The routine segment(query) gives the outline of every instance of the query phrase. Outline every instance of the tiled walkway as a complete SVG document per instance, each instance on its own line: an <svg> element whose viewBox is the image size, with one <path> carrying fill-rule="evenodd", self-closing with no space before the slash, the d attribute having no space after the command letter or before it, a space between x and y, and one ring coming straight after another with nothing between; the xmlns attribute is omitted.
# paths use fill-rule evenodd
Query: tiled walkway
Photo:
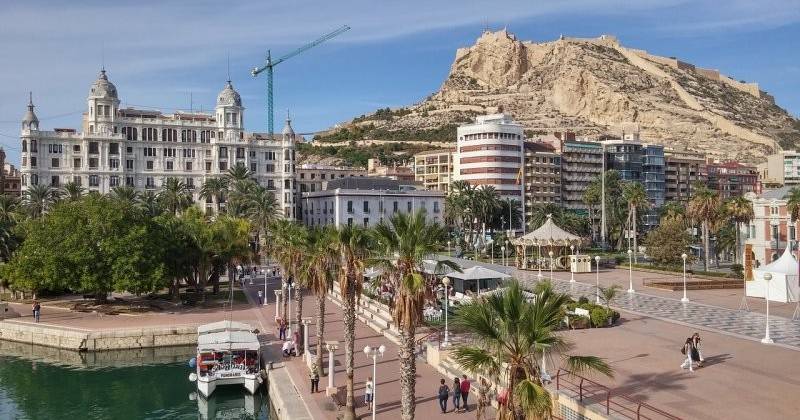
<svg viewBox="0 0 800 420"><path fill-rule="evenodd" d="M622 310L705 329L755 340L760 340L765 336L766 316L760 313L743 311L691 302L684 303L677 299L638 292L631 294L627 293L628 278L620 279L616 283L623 287L611 305ZM800 322L782 317L770 316L771 337L777 344L800 351ZM554 276L553 285L558 292L568 293L575 297L586 296L593 302L596 291L595 285L578 282L572 283ZM481 263L481 265L501 271L505 271L519 279L525 284L531 285L537 281L537 273L496 265ZM465 268L476 264L470 260L456 260ZM544 278L549 278L549 273L544 273Z"/></svg>

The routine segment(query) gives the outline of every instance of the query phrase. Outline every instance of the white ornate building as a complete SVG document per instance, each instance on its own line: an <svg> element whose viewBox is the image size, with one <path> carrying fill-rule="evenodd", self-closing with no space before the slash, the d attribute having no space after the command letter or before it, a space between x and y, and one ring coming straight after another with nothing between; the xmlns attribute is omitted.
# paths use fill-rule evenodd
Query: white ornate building
<svg viewBox="0 0 800 420"><path fill-rule="evenodd" d="M121 109L116 87L107 78L106 71L102 70L90 90L80 132L72 129L41 130L31 100L21 128L22 163L21 168L23 191L31 185L43 184L58 187L73 181L90 190L107 193L116 186L129 185L139 190L158 190L164 181L171 177L183 180L193 191L194 200L199 200L199 189L208 178L223 176L234 165L243 164L251 171L259 184L274 191L285 217L295 217L296 196L295 173L295 134L288 119L281 136L271 139L266 134L246 133L243 128L244 112L240 96L229 80L218 96L214 113L197 112L166 114L156 111L129 108Z"/></svg>

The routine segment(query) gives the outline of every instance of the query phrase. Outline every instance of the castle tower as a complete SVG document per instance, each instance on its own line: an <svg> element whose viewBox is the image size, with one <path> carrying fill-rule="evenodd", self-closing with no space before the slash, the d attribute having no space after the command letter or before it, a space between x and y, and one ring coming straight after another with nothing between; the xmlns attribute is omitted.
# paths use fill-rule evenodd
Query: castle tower
<svg viewBox="0 0 800 420"><path fill-rule="evenodd" d="M230 80L228 80L226 85L217 97L216 110L216 116L218 129L225 134L218 140L228 141L237 141L243 139L243 116L244 106L243 108L240 94L234 89Z"/></svg>
<svg viewBox="0 0 800 420"><path fill-rule="evenodd" d="M100 134L105 135L113 132L113 125L118 108L120 103L115 85L109 81L105 69L101 69L97 80L92 85L87 100L88 112L85 116L84 130L90 134Z"/></svg>
<svg viewBox="0 0 800 420"><path fill-rule="evenodd" d="M34 105L32 102L32 94L33 93L29 92L29 103L27 106L27 111L23 119L21 128L23 132L29 131L37 131L39 128L39 121L34 111Z"/></svg>

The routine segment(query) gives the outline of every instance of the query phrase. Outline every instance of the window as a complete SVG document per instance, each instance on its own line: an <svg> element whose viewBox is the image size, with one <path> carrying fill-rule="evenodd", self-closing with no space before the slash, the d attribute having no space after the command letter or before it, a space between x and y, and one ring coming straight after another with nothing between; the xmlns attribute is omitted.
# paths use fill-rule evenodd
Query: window
<svg viewBox="0 0 800 420"><path fill-rule="evenodd" d="M191 190L195 189L195 187L194 178L188 177L187 179L186 177L186 182L187 188Z"/></svg>
<svg viewBox="0 0 800 420"><path fill-rule="evenodd" d="M347 221L348 226L352 226L353 220L352 218L348 218Z"/></svg>
<svg viewBox="0 0 800 420"><path fill-rule="evenodd" d="M369 226L369 218L367 217L366 216L363 220L363 225L365 228Z"/></svg>
<svg viewBox="0 0 800 420"><path fill-rule="evenodd" d="M434 213L438 213L440 212L439 207L439 203L438 201L434 201L433 206L433 211Z"/></svg>
<svg viewBox="0 0 800 420"><path fill-rule="evenodd" d="M174 162L172 161L167 161L166 164L165 170L168 171L173 171L174 167Z"/></svg>
<svg viewBox="0 0 800 420"><path fill-rule="evenodd" d="M82 184L82 177L80 176L73 176L72 182L76 185L79 186L83 185Z"/></svg>
<svg viewBox="0 0 800 420"><path fill-rule="evenodd" d="M398 201L394 201L393 204L393 213L397 213L399 209L399 206Z"/></svg>
<svg viewBox="0 0 800 420"><path fill-rule="evenodd" d="M97 169L98 167L99 159L97 158L89 158L89 169Z"/></svg>
<svg viewBox="0 0 800 420"><path fill-rule="evenodd" d="M54 154L61 153L62 153L63 149L62 150L62 145L58 144L48 144L48 153Z"/></svg>
<svg viewBox="0 0 800 420"><path fill-rule="evenodd" d="M134 168L134 160L129 159L127 160L126 161L126 169L129 170L133 170Z"/></svg>
<svg viewBox="0 0 800 420"><path fill-rule="evenodd" d="M33 168L37 167L37 157L33 156L31 158L31 167ZM30 185L38 185L38 183L36 184L33 183L33 177L32 179L32 184Z"/></svg>
<svg viewBox="0 0 800 420"><path fill-rule="evenodd" d="M52 176L51 179L51 186L55 187L59 187L59 176Z"/></svg>
<svg viewBox="0 0 800 420"><path fill-rule="evenodd" d="M73 145L73 152L77 152L76 153L81 151L81 146L79 145Z"/></svg>
<svg viewBox="0 0 800 420"><path fill-rule="evenodd" d="M59 168L59 164L60 164L59 158L52 158L51 161L51 167L54 168Z"/></svg>
<svg viewBox="0 0 800 420"><path fill-rule="evenodd" d="M256 159L257 158L256 153L256 151L249 151L249 157L253 159Z"/></svg>
<svg viewBox="0 0 800 420"><path fill-rule="evenodd" d="M129 146L127 148L126 146L126 151L129 155L130 154L134 153L133 147Z"/></svg>
<svg viewBox="0 0 800 420"><path fill-rule="evenodd" d="M257 171L257 163L253 162L251 162L250 165L250 171L254 173L258 172Z"/></svg>
<svg viewBox="0 0 800 420"><path fill-rule="evenodd" d="M347 201L347 212L349 213L353 213L353 202L351 201Z"/></svg>
<svg viewBox="0 0 800 420"><path fill-rule="evenodd" d="M162 155L165 157L170 157L174 158L176 155L176 149L174 148L164 148L163 151Z"/></svg>
<svg viewBox="0 0 800 420"><path fill-rule="evenodd" d="M269 152L264 152L264 159L267 160L275 160L275 152L273 151L267 151Z"/></svg>
<svg viewBox="0 0 800 420"><path fill-rule="evenodd" d="M146 157L155 157L156 155L156 148L152 147L145 147L143 150L145 158Z"/></svg>
<svg viewBox="0 0 800 420"><path fill-rule="evenodd" d="M191 171L193 170L192 166L193 162L189 161L187 162L185 162L185 170L187 171Z"/></svg>
<svg viewBox="0 0 800 420"><path fill-rule="evenodd" d="M135 183L134 182L134 177L130 176L126 176L125 181L125 185L133 187Z"/></svg>
<svg viewBox="0 0 800 420"><path fill-rule="evenodd" d="M31 152L36 153L38 152L37 141L35 140L31 140ZM38 185L38 181L37 180L37 184L33 184L33 183L31 185ZM33 178L32 177L32 182L33 182Z"/></svg>
<svg viewBox="0 0 800 420"><path fill-rule="evenodd" d="M117 143L109 143L109 154L114 155L118 155L119 153L119 144Z"/></svg>
<svg viewBox="0 0 800 420"><path fill-rule="evenodd" d="M369 201L365 201L367 200L363 201L363 211L364 213L368 213L370 212L369 205Z"/></svg>
<svg viewBox="0 0 800 420"><path fill-rule="evenodd" d="M109 186L111 187L115 187L119 186L119 176L110 176L109 181Z"/></svg>
<svg viewBox="0 0 800 420"><path fill-rule="evenodd" d="M265 172L270 173L274 173L275 171L275 165L273 164L266 164L265 167Z"/></svg>
<svg viewBox="0 0 800 420"><path fill-rule="evenodd" d="M147 162L146 160L146 170L151 171L153 170L154 165L152 160L148 160Z"/></svg>
<svg viewBox="0 0 800 420"><path fill-rule="evenodd" d="M145 188L148 189L154 189L155 187L154 177L146 177Z"/></svg>
<svg viewBox="0 0 800 420"><path fill-rule="evenodd" d="M98 187L99 185L99 176L97 175L90 175L89 178L89 187Z"/></svg>
<svg viewBox="0 0 800 420"><path fill-rule="evenodd" d="M219 164L219 170L222 171L226 171L227 169L227 162L223 161L220 161Z"/></svg>
<svg viewBox="0 0 800 420"><path fill-rule="evenodd" d="M411 201L408 201L407 204L407 212L410 213L412 212L413 206Z"/></svg>
<svg viewBox="0 0 800 420"><path fill-rule="evenodd" d="M208 161L206 161L205 164L205 172L211 172L212 168L212 162Z"/></svg>
<svg viewBox="0 0 800 420"><path fill-rule="evenodd" d="M22 142L22 152L27 152L27 142L28 141L24 140Z"/></svg>
<svg viewBox="0 0 800 420"><path fill-rule="evenodd" d="M182 149L182 156L185 158L195 158L196 156L196 150L194 149Z"/></svg>
<svg viewBox="0 0 800 420"><path fill-rule="evenodd" d="M227 147L222 146L220 147L219 148L219 157L222 158L227 158L228 156L227 151Z"/></svg>
<svg viewBox="0 0 800 420"><path fill-rule="evenodd" d="M245 149L241 147L237 147L239 148L236 148L236 159L244 159L245 157Z"/></svg>
<svg viewBox="0 0 800 420"><path fill-rule="evenodd" d="M36 174L31 174L31 185L38 185L39 183L38 175Z"/></svg>
<svg viewBox="0 0 800 420"><path fill-rule="evenodd" d="M89 142L89 154L99 154L99 146L98 142Z"/></svg>
<svg viewBox="0 0 800 420"><path fill-rule="evenodd" d="M112 159L109 159L109 167L112 169L119 169L119 159L114 158L110 158Z"/></svg>

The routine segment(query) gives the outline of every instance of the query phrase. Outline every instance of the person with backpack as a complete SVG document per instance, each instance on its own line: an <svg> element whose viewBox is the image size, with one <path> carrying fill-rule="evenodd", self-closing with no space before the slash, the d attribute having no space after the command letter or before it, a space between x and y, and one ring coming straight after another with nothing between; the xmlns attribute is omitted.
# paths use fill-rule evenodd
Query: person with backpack
<svg viewBox="0 0 800 420"><path fill-rule="evenodd" d="M449 396L450 392L449 388L446 384L445 379L440 379L440 386L438 390L438 399L442 414L447 413L447 403Z"/></svg>
<svg viewBox="0 0 800 420"><path fill-rule="evenodd" d="M680 367L682 369L686 369L688 368L691 373L693 370L693 365L692 354L694 349L692 337L686 339L684 344L680 352L686 357L683 363Z"/></svg>
<svg viewBox="0 0 800 420"><path fill-rule="evenodd" d="M36 323L38 323L40 319L41 307L38 301L34 300L32 307L33 316L35 320Z"/></svg>
<svg viewBox="0 0 800 420"><path fill-rule="evenodd" d="M702 367L704 360L701 350L701 341L699 333L695 332L691 337L693 345L692 359L698 363L696 367Z"/></svg>
<svg viewBox="0 0 800 420"><path fill-rule="evenodd" d="M372 409L373 400L374 392L374 386L373 381L371 375L365 383L365 403L370 410Z"/></svg>

